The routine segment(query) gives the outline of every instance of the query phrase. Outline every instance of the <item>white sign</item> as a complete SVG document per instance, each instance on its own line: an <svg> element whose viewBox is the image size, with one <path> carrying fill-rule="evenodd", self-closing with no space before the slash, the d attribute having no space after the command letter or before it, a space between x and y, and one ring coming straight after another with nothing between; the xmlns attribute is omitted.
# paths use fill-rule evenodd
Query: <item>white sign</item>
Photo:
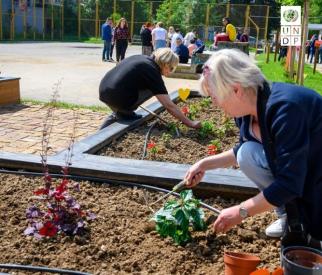
<svg viewBox="0 0 322 275"><path fill-rule="evenodd" d="M301 6L281 6L281 46L301 46Z"/></svg>

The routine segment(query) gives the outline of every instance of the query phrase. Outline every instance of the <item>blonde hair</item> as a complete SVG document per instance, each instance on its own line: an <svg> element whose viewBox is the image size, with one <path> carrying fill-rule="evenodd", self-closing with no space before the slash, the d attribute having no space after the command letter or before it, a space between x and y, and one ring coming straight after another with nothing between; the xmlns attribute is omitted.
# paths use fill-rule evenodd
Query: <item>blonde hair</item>
<svg viewBox="0 0 322 275"><path fill-rule="evenodd" d="M203 75L200 80L201 88L201 92L203 95L210 96L212 92L218 99L223 100L233 91L232 85L238 83L249 92L253 92L257 93L257 89L263 86L264 81L266 80L260 69L255 64L248 55L237 49L224 49L213 53L211 58L205 63Z"/></svg>
<svg viewBox="0 0 322 275"><path fill-rule="evenodd" d="M179 62L179 58L177 54L176 54L169 48L160 48L153 52L152 57L153 57L155 62L158 64L161 69L165 66L167 65L173 68L173 71Z"/></svg>

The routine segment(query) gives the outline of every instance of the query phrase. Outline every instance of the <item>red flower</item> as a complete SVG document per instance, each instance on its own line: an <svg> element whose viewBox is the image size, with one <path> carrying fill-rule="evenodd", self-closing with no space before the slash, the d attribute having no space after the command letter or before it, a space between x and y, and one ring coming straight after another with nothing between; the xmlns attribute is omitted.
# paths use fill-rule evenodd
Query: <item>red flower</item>
<svg viewBox="0 0 322 275"><path fill-rule="evenodd" d="M211 144L212 145L208 145L208 155L215 155L217 152L217 147L215 145Z"/></svg>
<svg viewBox="0 0 322 275"><path fill-rule="evenodd" d="M56 187L56 190L59 195L63 193L65 191L66 191L67 188L66 187L69 182L68 179L63 179L60 185Z"/></svg>
<svg viewBox="0 0 322 275"><path fill-rule="evenodd" d="M34 192L35 195L48 195L49 191L50 190L45 188L41 188L35 191Z"/></svg>
<svg viewBox="0 0 322 275"><path fill-rule="evenodd" d="M58 231L57 227L49 221L47 221L44 225L39 231L39 234L43 236L53 237Z"/></svg>
<svg viewBox="0 0 322 275"><path fill-rule="evenodd" d="M152 141L148 143L147 148L150 150L156 147L156 143Z"/></svg>
<svg viewBox="0 0 322 275"><path fill-rule="evenodd" d="M181 112L182 110L182 112L186 117L189 113L189 108L187 106L183 106L185 107L182 107Z"/></svg>

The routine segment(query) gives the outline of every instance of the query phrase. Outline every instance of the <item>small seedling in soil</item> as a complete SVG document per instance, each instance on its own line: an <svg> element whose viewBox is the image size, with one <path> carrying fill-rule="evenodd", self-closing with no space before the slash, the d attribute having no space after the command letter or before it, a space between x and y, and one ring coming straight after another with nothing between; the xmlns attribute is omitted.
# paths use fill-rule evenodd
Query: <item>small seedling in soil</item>
<svg viewBox="0 0 322 275"><path fill-rule="evenodd" d="M174 136L176 135L177 131L176 129L177 127L176 123L172 122L171 122L167 124L167 128L171 135Z"/></svg>
<svg viewBox="0 0 322 275"><path fill-rule="evenodd" d="M209 121L205 120L207 121L203 121L202 124L201 129L200 127L199 133L200 137L204 139L208 137L208 136L213 134L214 132L214 128L215 128L213 123Z"/></svg>
<svg viewBox="0 0 322 275"><path fill-rule="evenodd" d="M165 237L170 236L176 243L180 245L184 245L192 239L191 234L192 230L198 231L202 231L206 230L206 224L204 220L204 213L200 206L200 200L193 198L192 190L185 190L179 193L181 198L167 201L163 207L155 213L153 219L156 223L156 230L160 235L161 237Z"/></svg>
<svg viewBox="0 0 322 275"><path fill-rule="evenodd" d="M212 102L210 97L206 97L208 98L203 98L200 103L200 106L204 108L208 108L210 107Z"/></svg>
<svg viewBox="0 0 322 275"><path fill-rule="evenodd" d="M172 136L171 135L167 133L163 133L161 137L162 142L164 143L165 147L169 147L170 145L170 141L172 138Z"/></svg>
<svg viewBox="0 0 322 275"><path fill-rule="evenodd" d="M222 146L220 141L217 139L213 140L211 140L210 143L207 148L208 148L208 155L214 155L221 151L222 150Z"/></svg>
<svg viewBox="0 0 322 275"><path fill-rule="evenodd" d="M150 141L147 146L148 151L151 153L154 158L155 156L158 152L158 148L155 142L154 141Z"/></svg>

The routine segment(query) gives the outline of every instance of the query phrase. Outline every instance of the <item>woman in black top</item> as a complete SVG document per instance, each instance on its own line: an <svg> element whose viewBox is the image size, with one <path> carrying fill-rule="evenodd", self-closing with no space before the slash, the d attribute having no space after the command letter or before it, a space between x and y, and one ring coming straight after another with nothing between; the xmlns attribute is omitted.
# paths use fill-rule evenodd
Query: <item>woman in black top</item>
<svg viewBox="0 0 322 275"><path fill-rule="evenodd" d="M147 22L142 30L140 34L141 35L142 47L142 54L150 56L151 55L153 50L152 41L152 36L150 28L151 28L151 23L149 22Z"/></svg>
<svg viewBox="0 0 322 275"><path fill-rule="evenodd" d="M178 56L168 48L160 48L150 57L142 55L131 56L120 63L106 74L102 80L99 88L100 100L109 106L113 110L113 114L108 117L102 125L101 129L120 119L138 119L142 117L134 112L141 104L153 96L155 96L168 111L171 114L187 126L193 128L200 128L201 125L199 121L190 121L171 100L169 96L161 75L168 76L170 72L174 70L178 63Z"/></svg>

